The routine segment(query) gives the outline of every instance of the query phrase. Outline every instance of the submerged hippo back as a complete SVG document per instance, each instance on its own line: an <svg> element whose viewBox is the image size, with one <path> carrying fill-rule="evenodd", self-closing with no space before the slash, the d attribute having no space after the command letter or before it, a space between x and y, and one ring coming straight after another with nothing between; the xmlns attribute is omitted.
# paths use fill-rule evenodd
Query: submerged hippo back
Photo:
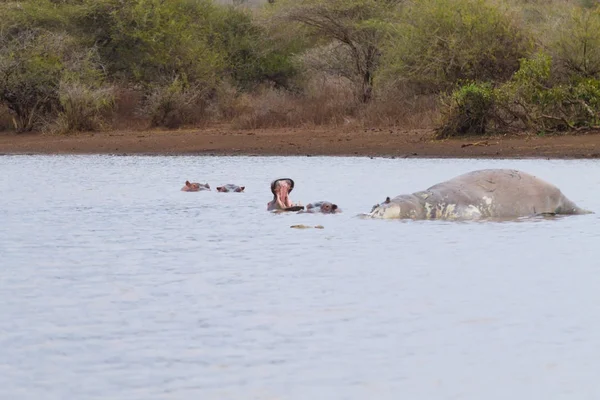
<svg viewBox="0 0 600 400"><path fill-rule="evenodd" d="M426 211L433 207L438 209L428 213L428 218L439 218L443 216L434 214L445 213L444 217L486 217L509 218L546 213L573 214L581 211L575 204L565 197L557 187L541 179L521 171L506 169L489 169L470 172L447 181L437 184L418 194L422 197L426 196L425 203Z"/></svg>

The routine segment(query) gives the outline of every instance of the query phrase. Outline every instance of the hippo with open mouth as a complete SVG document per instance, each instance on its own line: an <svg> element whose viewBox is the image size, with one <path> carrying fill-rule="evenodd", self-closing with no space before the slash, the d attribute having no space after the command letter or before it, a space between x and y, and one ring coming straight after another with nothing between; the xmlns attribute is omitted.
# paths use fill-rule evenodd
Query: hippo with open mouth
<svg viewBox="0 0 600 400"><path fill-rule="evenodd" d="M305 206L305 211L300 212L313 213L318 213L331 214L340 213L341 209L335 204L327 201L321 201L317 202L311 203Z"/></svg>
<svg viewBox="0 0 600 400"><path fill-rule="evenodd" d="M289 178L280 178L271 182L271 191L273 194L273 200L267 204L267 211L299 211L304 209L302 205L293 204L289 196L294 187L294 181Z"/></svg>
<svg viewBox="0 0 600 400"><path fill-rule="evenodd" d="M400 195L392 199L388 197L383 203L375 205L370 213L364 216L379 219L413 219L472 220L488 218L507 219L540 215L576 215L592 213L579 207L565 196L557 187L525 172L509 169L487 169L469 172L433 186L425 190L411 194Z"/></svg>
<svg viewBox="0 0 600 400"><path fill-rule="evenodd" d="M210 187L208 183L204 184L198 183L197 182L191 183L188 181L186 181L184 186L181 189L181 191L191 192L204 191L206 190L211 191Z"/></svg>
<svg viewBox="0 0 600 400"><path fill-rule="evenodd" d="M227 185L220 186L216 188L218 192L244 192L245 188L245 186L240 186L232 184L225 184Z"/></svg>

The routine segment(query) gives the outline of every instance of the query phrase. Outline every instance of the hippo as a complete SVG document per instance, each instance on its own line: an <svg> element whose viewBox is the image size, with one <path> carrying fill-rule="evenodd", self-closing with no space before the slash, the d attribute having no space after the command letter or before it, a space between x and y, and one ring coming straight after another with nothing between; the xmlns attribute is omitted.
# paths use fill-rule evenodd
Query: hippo
<svg viewBox="0 0 600 400"><path fill-rule="evenodd" d="M232 184L228 184L221 186L217 187L217 191L220 192L244 192L245 188L245 186L239 186Z"/></svg>
<svg viewBox="0 0 600 400"><path fill-rule="evenodd" d="M192 192L202 191L206 190L211 191L210 187L208 183L204 184L198 183L197 182L191 183L188 181L186 181L184 186L181 189L181 191Z"/></svg>
<svg viewBox="0 0 600 400"><path fill-rule="evenodd" d="M271 191L273 194L273 200L267 204L267 211L299 211L304 209L303 206L296 204L292 204L289 194L294 189L294 181L289 178L280 178L271 182Z"/></svg>
<svg viewBox="0 0 600 400"><path fill-rule="evenodd" d="M398 196L391 199L388 197L383 203L375 205L371 211L364 216L379 219L411 219L416 220L429 219L452 220L505 219L544 215L577 215L593 213L579 207L565 196L557 187L530 174L512 169L486 169L469 172L433 186L423 191Z"/></svg>
<svg viewBox="0 0 600 400"><path fill-rule="evenodd" d="M331 214L340 213L341 209L337 205L327 201L320 201L318 202L310 203L305 207L305 211L301 211L299 212L312 213L318 213Z"/></svg>

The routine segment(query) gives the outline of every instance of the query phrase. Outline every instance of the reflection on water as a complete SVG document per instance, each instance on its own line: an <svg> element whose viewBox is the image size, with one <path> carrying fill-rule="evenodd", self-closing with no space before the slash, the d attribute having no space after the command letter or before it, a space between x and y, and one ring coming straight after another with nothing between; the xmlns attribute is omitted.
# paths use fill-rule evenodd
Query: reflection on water
<svg viewBox="0 0 600 400"><path fill-rule="evenodd" d="M13 399L395 399L599 399L597 372L600 367L600 325L597 321L599 272L600 165L597 161L409 160L346 158L18 156L0 158L0 311L0 398ZM572 201L598 214L520 222L377 221L356 217L387 197L417 191L470 170L491 167L519 168L557 184ZM291 198L304 204L321 200L334 201L345 211L341 215L267 214L271 179L291 176L297 183ZM246 193L180 192L185 179L217 186L230 183L246 186ZM289 229L295 224L323 225L325 229Z"/></svg>

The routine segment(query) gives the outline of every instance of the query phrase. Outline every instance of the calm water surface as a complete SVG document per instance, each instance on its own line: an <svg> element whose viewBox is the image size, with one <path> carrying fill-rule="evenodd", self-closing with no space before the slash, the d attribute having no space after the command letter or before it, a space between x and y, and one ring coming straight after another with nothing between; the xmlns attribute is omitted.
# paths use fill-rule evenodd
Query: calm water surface
<svg viewBox="0 0 600 400"><path fill-rule="evenodd" d="M467 399L471 400L542 399L600 399L600 165L599 161L432 160L337 158L34 156L0 156L0 399L218 399ZM551 181L576 203L598 214L550 220L497 223L406 222L365 220L355 217L388 196L420 190L464 172L487 167L519 168ZM289 176L296 180L293 201L334 200L344 211L343 215L275 215L265 212L271 179ZM235 183L246 186L246 193L179 192L185 179L217 185ZM290 230L297 223L324 225L325 229Z"/></svg>

